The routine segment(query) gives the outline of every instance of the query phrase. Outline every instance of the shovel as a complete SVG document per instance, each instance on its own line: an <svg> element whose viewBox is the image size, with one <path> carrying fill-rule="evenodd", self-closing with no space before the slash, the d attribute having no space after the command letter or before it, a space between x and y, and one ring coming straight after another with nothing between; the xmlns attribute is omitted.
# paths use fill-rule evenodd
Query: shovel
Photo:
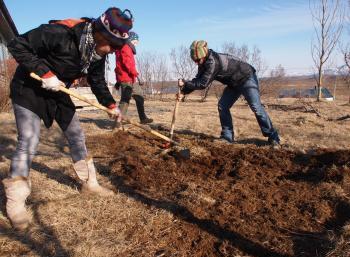
<svg viewBox="0 0 350 257"><path fill-rule="evenodd" d="M177 97L173 113L171 125L170 132L170 138L172 141L174 132L176 118L178 110L178 106L179 106L180 99ZM169 142L163 146L165 146L165 148L169 148L170 146L170 142ZM179 96L181 92L181 88L179 86L178 91L178 96ZM165 151L164 149L164 153L166 153L170 151L170 149L166 149Z"/></svg>
<svg viewBox="0 0 350 257"><path fill-rule="evenodd" d="M130 120L123 116L123 120L150 133L174 145L178 147L179 149L179 155L180 157L185 159L189 159L190 155L189 149L184 149L186 148L181 147L179 143L164 135L148 127L142 125L136 122ZM113 111L102 105L98 103L91 101L85 97L74 92L70 90L63 86L60 86L59 91L63 92L89 104L112 115L115 115ZM34 73L30 73L30 76L35 79L39 81L43 81L41 77Z"/></svg>
<svg viewBox="0 0 350 257"><path fill-rule="evenodd" d="M173 140L173 139L175 124L176 119L179 105L180 100L179 96L181 93L181 89L182 88L178 87L178 93L177 98L176 100L174 109L172 119L170 133L170 139ZM169 149L165 149L165 150L161 152L161 155L164 155L168 153L173 150L170 147L172 142L168 142L168 143L164 145L164 146ZM189 151L188 154L189 156Z"/></svg>

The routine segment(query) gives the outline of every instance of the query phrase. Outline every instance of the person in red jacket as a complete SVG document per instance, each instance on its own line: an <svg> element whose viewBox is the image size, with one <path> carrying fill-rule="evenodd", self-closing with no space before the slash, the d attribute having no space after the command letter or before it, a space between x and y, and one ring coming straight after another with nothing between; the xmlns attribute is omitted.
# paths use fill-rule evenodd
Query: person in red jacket
<svg viewBox="0 0 350 257"><path fill-rule="evenodd" d="M148 118L145 113L144 106L144 99L141 87L142 83L135 84L136 80L138 77L134 55L136 54L136 47L139 41L138 35L134 32L130 31L128 40L126 44L121 48L115 51L116 59L116 69L115 67L116 79L117 81L115 86L117 90L121 89L121 99L119 105L122 115L126 115L128 107L131 97L133 97L135 101L140 121L143 124L145 124L153 122L153 119ZM117 120L116 124L116 128L118 128L122 125Z"/></svg>

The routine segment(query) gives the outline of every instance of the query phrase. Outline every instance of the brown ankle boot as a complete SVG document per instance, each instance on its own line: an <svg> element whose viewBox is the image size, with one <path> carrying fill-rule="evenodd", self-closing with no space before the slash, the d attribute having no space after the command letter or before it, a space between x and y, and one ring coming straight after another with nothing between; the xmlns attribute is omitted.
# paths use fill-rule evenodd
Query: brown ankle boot
<svg viewBox="0 0 350 257"><path fill-rule="evenodd" d="M140 121L141 124L148 124L153 122L153 119L151 118L146 118L148 117L145 118L141 120Z"/></svg>
<svg viewBox="0 0 350 257"><path fill-rule="evenodd" d="M6 205L7 216L11 222L12 226L16 229L21 230L25 230L29 225L31 219L26 209L25 204L26 199L30 194L31 190L31 186L30 182L27 178L20 176L13 178L7 178L3 180L4 187L7 200Z"/></svg>
<svg viewBox="0 0 350 257"><path fill-rule="evenodd" d="M110 190L99 185L96 175L96 171L92 158L86 158L88 159L78 161L78 162L74 163L73 167L77 175L82 182L82 192L91 193L93 193L102 196L109 196L114 195L114 192Z"/></svg>

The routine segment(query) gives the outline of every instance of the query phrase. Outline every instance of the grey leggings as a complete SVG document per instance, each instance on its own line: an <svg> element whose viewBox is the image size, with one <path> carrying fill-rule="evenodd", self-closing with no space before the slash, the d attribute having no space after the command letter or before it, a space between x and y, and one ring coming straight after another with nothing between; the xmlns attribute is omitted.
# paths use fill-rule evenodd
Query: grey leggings
<svg viewBox="0 0 350 257"><path fill-rule="evenodd" d="M31 111L19 105L13 103L13 107L16 121L18 136L18 141L16 150L11 160L10 173L10 177L22 176L27 177L29 173L30 166L36 152L39 141L41 120L39 116ZM69 143L71 157L74 162L85 159L87 155L87 151L85 143L85 136L80 126L79 117L75 114L66 130L63 132Z"/></svg>

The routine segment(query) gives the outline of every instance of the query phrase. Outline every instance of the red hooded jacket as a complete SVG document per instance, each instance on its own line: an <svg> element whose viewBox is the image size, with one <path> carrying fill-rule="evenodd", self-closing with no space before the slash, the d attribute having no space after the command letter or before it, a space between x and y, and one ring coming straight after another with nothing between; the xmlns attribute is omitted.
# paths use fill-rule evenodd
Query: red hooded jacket
<svg viewBox="0 0 350 257"><path fill-rule="evenodd" d="M116 58L116 69L115 67L116 78L117 82L131 83L131 84L135 82L136 78L138 75L138 73L136 69L136 65L135 61L134 54L131 47L127 44L125 44L121 49L117 49L115 52Z"/></svg>

